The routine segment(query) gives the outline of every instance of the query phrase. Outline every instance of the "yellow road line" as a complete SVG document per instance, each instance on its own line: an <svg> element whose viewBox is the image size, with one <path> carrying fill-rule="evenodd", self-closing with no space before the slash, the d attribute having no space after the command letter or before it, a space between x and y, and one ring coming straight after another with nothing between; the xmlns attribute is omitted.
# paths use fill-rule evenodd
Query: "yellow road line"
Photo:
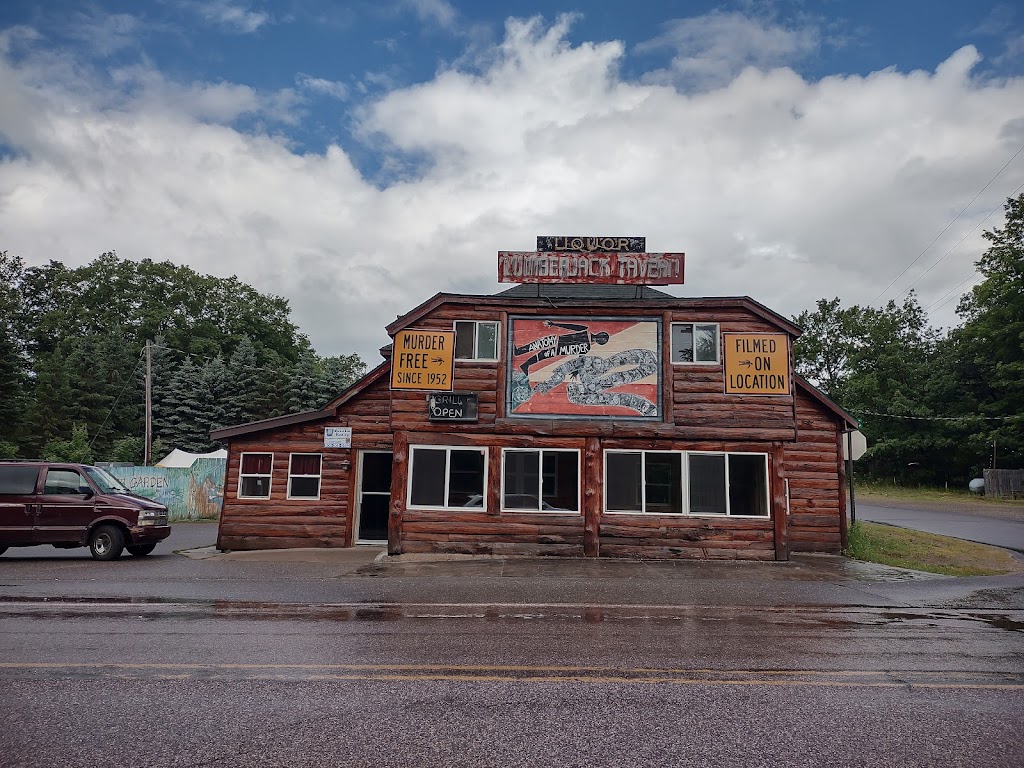
<svg viewBox="0 0 1024 768"><path fill-rule="evenodd" d="M507 665L448 665L406 664L384 665L356 664L240 664L152 663L0 662L0 670L42 671L123 672L153 671L162 679L189 679L198 677L193 673L208 673L216 678L227 672L255 672L266 678L297 681L326 680L495 682L541 683L658 684L684 685L789 686L1005 690L1024 690L1024 682L1012 682L1020 677L1008 674L1005 681L970 681L988 677L997 677L998 673L923 671L783 670L647 669L618 669L602 667L574 667ZM298 676L287 672L306 672Z"/></svg>

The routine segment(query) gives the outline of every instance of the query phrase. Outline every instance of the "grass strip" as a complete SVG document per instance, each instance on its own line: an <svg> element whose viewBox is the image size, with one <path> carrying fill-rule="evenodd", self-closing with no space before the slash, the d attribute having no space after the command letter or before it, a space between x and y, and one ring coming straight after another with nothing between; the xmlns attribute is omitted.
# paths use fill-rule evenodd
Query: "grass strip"
<svg viewBox="0 0 1024 768"><path fill-rule="evenodd" d="M998 548L938 535L867 522L858 522L851 527L849 534L849 545L845 551L847 556L860 560L916 570L953 576L973 576L994 575L1021 571L1021 565L1006 551Z"/></svg>
<svg viewBox="0 0 1024 768"><path fill-rule="evenodd" d="M945 488L922 486L900 486L879 482L858 480L856 484L856 493L860 495L925 502L930 501L962 502L967 501L973 504L986 504L994 506L1024 506L1024 502L1020 499L998 498L970 492L966 489L956 488Z"/></svg>

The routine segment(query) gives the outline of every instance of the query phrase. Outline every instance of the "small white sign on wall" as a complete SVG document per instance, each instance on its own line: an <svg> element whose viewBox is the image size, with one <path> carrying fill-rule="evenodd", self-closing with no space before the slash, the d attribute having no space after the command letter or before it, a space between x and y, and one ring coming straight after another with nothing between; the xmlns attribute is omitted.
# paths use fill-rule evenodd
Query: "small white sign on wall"
<svg viewBox="0 0 1024 768"><path fill-rule="evenodd" d="M325 427L324 436L324 448L351 448L352 431L351 427Z"/></svg>

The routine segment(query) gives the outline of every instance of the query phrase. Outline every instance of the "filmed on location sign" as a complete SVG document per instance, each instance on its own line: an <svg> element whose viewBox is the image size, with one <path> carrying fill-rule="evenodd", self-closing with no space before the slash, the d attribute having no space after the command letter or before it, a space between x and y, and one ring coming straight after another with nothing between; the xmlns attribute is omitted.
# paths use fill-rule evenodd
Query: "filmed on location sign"
<svg viewBox="0 0 1024 768"><path fill-rule="evenodd" d="M788 395L790 391L788 336L784 334L723 334L725 358L725 393L730 394L767 395Z"/></svg>
<svg viewBox="0 0 1024 768"><path fill-rule="evenodd" d="M407 329L395 333L392 355L391 388L401 390L449 391L453 390L455 331L442 331Z"/></svg>

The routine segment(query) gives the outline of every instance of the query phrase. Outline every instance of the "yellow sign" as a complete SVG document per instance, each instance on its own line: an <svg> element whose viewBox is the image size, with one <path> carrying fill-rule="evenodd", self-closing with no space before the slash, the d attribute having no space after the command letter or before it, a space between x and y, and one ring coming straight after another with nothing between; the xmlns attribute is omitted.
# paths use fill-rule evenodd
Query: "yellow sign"
<svg viewBox="0 0 1024 768"><path fill-rule="evenodd" d="M725 358L725 393L730 394L767 395L790 394L788 336L784 334L723 334Z"/></svg>
<svg viewBox="0 0 1024 768"><path fill-rule="evenodd" d="M415 330L402 330L395 334L393 347L391 369L391 388L408 390L453 391L453 383L455 335L453 331Z"/></svg>

